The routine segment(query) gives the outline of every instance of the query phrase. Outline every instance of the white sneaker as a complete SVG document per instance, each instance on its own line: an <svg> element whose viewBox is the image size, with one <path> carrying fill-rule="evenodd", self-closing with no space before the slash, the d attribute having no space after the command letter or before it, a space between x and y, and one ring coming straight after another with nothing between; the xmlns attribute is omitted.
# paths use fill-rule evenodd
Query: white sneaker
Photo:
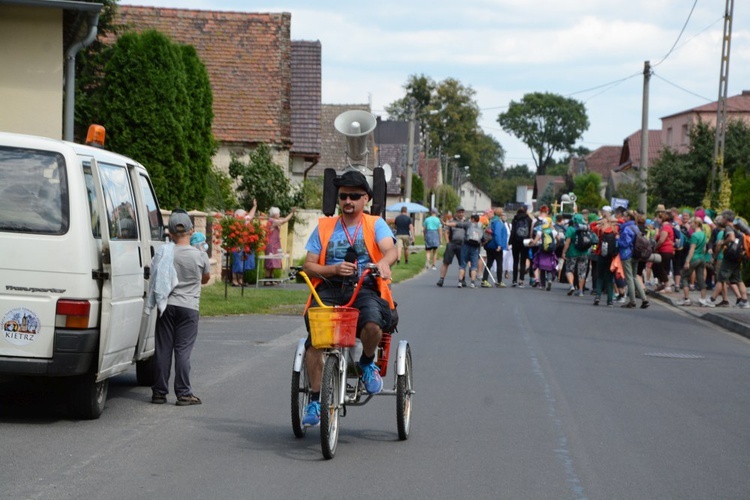
<svg viewBox="0 0 750 500"><path fill-rule="evenodd" d="M690 299L684 299L682 300L677 302L678 305L683 306L691 306L692 304Z"/></svg>
<svg viewBox="0 0 750 500"><path fill-rule="evenodd" d="M699 303L704 307L708 307L712 308L715 307L715 304L714 304L707 299L705 299L701 298L700 300L699 298Z"/></svg>
<svg viewBox="0 0 750 500"><path fill-rule="evenodd" d="M744 309L746 309L750 308L750 304L746 300L744 301L739 301L741 302L737 304L737 307Z"/></svg>

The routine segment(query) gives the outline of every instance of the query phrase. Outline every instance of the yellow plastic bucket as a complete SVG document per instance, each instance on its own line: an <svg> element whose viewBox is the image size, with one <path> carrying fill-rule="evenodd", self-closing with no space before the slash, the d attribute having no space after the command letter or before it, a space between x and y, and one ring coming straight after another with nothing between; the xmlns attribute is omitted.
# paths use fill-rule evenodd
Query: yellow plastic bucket
<svg viewBox="0 0 750 500"><path fill-rule="evenodd" d="M318 348L345 347L354 347L356 340L357 324L359 312L357 309L350 307L336 307L332 308L312 307L308 309L308 318L310 326L311 339L313 347Z"/></svg>

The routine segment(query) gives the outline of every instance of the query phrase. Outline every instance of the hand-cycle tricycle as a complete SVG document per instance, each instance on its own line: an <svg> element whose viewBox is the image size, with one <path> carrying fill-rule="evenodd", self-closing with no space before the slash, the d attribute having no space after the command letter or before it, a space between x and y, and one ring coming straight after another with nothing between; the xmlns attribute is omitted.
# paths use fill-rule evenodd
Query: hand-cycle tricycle
<svg viewBox="0 0 750 500"><path fill-rule="evenodd" d="M339 418L347 416L347 406L362 406L371 400L373 396L396 396L396 407L398 435L400 440L408 440L411 424L411 401L414 394L411 351L407 340L399 340L394 365L395 376L392 390L384 389L376 395L367 393L361 380L358 359L357 323L359 311L351 306L354 302L365 278L370 274L379 279L377 265L371 264L366 267L356 285L351 299L343 306L328 306L322 302L305 272L299 267L292 268L292 274L298 274L304 279L319 307L311 307L307 310L312 346L322 350L324 360L320 396L320 431L322 454L327 459L333 458L336 451L339 433ZM302 424L305 409L310 400L311 388L305 362L306 349L304 337L298 341L294 358L291 391L291 412L293 433L299 438L305 437L306 429ZM376 360L381 376L385 378L388 366L392 334L384 332L376 352Z"/></svg>

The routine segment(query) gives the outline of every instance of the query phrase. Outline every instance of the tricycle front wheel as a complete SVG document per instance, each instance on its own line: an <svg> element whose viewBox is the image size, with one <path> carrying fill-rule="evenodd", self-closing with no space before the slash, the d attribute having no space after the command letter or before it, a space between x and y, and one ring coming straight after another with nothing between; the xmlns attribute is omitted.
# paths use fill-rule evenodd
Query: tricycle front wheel
<svg viewBox="0 0 750 500"><path fill-rule="evenodd" d="M326 459L332 459L336 452L339 430L339 421L341 405L341 376L339 363L339 359L334 355L328 355L326 359L323 371L321 386L320 402L321 406L321 417L320 430L322 453Z"/></svg>

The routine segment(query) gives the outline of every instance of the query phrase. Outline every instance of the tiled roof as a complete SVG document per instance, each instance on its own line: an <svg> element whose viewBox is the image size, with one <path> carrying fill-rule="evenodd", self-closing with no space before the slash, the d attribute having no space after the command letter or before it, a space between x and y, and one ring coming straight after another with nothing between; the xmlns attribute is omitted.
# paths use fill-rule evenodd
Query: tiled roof
<svg viewBox="0 0 750 500"><path fill-rule="evenodd" d="M727 97L726 102L726 109L728 113L750 113L750 90L745 90L740 94L735 96ZM718 101L715 101L710 103L660 118L663 120L668 118L685 114L696 113L717 113Z"/></svg>
<svg viewBox="0 0 750 500"><path fill-rule="evenodd" d="M626 169L630 166L637 167L641 165L641 131L639 130L627 137L624 142L619 162L618 170L622 170ZM663 146L661 140L661 130L648 130L648 164L651 165L659 158Z"/></svg>
<svg viewBox="0 0 750 500"><path fill-rule="evenodd" d="M319 41L292 41L291 62L291 75L292 79L291 92L291 133L293 143L290 152L293 156L300 156L318 158L321 152L321 45Z"/></svg>
<svg viewBox="0 0 750 500"><path fill-rule="evenodd" d="M370 112L370 106L361 104L321 104L320 130L321 146L319 163L309 172L308 177L322 176L325 168L332 168L338 172L347 166L346 151L347 142L345 136L335 130L334 121L337 116L345 111L354 110L361 110ZM368 149L370 153L367 159L367 166L372 169L375 165L374 144L371 133L368 142Z"/></svg>
<svg viewBox="0 0 750 500"><path fill-rule="evenodd" d="M248 144L263 142L278 145L289 144L291 140L291 115L290 111L291 71L290 13L254 13L226 12L119 5L116 23L125 24L137 31L155 29L170 37L173 41L194 46L207 69L213 92L214 114L213 133L218 142Z"/></svg>
<svg viewBox="0 0 750 500"><path fill-rule="evenodd" d="M583 158L577 157L571 157L569 170L574 176L584 172L593 172L599 174L605 183L609 177L611 171L620 165L620 159L622 151L622 146L602 146L597 149ZM583 171L581 171L581 163L583 163Z"/></svg>

